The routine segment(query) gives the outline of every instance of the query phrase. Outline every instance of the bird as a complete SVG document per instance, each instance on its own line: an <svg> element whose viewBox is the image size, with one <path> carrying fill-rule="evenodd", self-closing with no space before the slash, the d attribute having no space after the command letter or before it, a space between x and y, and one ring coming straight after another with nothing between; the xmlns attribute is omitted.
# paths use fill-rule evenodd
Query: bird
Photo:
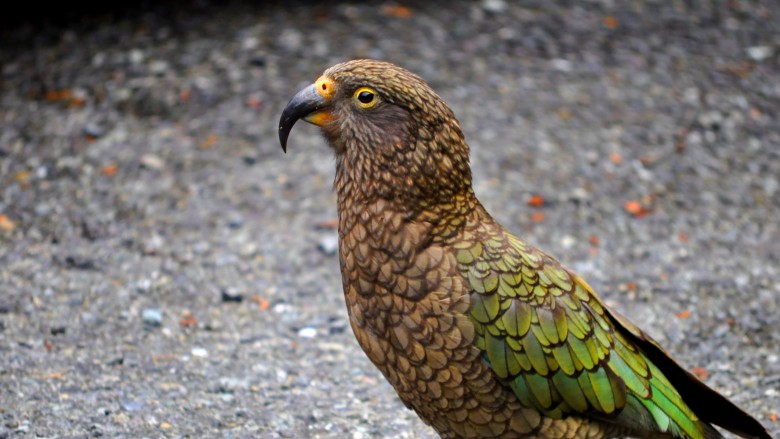
<svg viewBox="0 0 780 439"><path fill-rule="evenodd" d="M292 127L300 119L318 126L335 155L334 190L337 196L339 249L338 253L348 318L358 344L399 395L401 401L443 438L597 438L627 437L711 439L723 437L716 425L745 438L771 438L765 428L755 419L677 364L655 340L614 310L610 309L582 277L500 225L479 202L473 190L468 145L453 111L422 77L386 61L359 59L336 64L295 95L281 113L278 136L284 153Z"/></svg>

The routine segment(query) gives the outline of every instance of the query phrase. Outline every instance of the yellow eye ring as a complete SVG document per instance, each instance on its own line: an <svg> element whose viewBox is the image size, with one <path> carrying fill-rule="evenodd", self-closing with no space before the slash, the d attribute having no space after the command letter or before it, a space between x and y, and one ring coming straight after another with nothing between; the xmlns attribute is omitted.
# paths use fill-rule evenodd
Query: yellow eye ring
<svg viewBox="0 0 780 439"><path fill-rule="evenodd" d="M360 87L354 93L353 97L357 102L360 107L366 109L374 107L378 102L377 93L373 89L366 87Z"/></svg>

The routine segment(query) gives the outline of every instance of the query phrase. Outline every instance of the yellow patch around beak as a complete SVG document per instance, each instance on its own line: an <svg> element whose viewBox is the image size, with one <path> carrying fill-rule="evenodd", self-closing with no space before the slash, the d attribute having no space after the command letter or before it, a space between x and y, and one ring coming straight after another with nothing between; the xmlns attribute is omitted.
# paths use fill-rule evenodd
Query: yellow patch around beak
<svg viewBox="0 0 780 439"><path fill-rule="evenodd" d="M336 91L336 85L334 81L328 77L323 75L318 78L315 82L315 88L318 94L319 94L328 102L330 102Z"/></svg>
<svg viewBox="0 0 780 439"><path fill-rule="evenodd" d="M304 117L304 120L308 122L318 126L322 126L327 123L335 119L331 113L329 108L321 110Z"/></svg>
<svg viewBox="0 0 780 439"><path fill-rule="evenodd" d="M330 78L323 75L318 78L315 82L315 91L329 104L336 92L336 83ZM332 121L334 118L329 108L327 107L310 114L304 118L304 120L315 125L320 126Z"/></svg>

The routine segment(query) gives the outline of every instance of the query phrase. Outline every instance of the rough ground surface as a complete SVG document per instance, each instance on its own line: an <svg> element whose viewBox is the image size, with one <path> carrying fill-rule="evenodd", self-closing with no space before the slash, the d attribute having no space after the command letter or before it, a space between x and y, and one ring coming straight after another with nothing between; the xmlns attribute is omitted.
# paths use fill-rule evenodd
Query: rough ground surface
<svg viewBox="0 0 780 439"><path fill-rule="evenodd" d="M0 437L213 437L432 438L433 433L404 408L355 343L347 322L334 243L335 200L330 188L334 170L330 152L314 128L302 124L293 131L287 156L280 151L275 130L285 102L330 64L355 57L385 58L425 76L455 110L470 141L478 195L499 220L580 272L606 300L656 337L679 361L757 417L776 436L780 435L780 36L780 3L774 1L630 2L489 2L428 2L406 8L384 3L313 5L166 3L144 11L98 15L54 25L8 23L0 34Z"/></svg>

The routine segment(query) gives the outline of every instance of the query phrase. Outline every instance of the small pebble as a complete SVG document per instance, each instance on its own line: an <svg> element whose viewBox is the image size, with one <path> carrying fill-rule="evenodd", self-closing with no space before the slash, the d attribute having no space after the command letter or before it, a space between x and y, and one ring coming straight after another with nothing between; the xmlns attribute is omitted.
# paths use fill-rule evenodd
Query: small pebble
<svg viewBox="0 0 780 439"><path fill-rule="evenodd" d="M147 308L142 311L142 318L144 323L150 326L154 326L156 327L161 326L163 317L162 311L158 309L154 308Z"/></svg>
<svg viewBox="0 0 780 439"><path fill-rule="evenodd" d="M316 337L317 333L317 329L313 327L303 327L305 328L301 328L298 332L298 335L303 338L312 338Z"/></svg>
<svg viewBox="0 0 780 439"><path fill-rule="evenodd" d="M148 292L151 288L153 282L149 279L145 278L139 280L135 283L135 287L137 292L142 293Z"/></svg>
<svg viewBox="0 0 780 439"><path fill-rule="evenodd" d="M237 217L232 217L228 222L228 227L232 229L236 229L240 228L244 225L244 221L241 217L235 216Z"/></svg>
<svg viewBox="0 0 780 439"><path fill-rule="evenodd" d="M244 297L239 292L232 288L221 289L221 296L222 302L234 302L238 303L242 302Z"/></svg>
<svg viewBox="0 0 780 439"><path fill-rule="evenodd" d="M505 1L501 0L485 0L482 4L483 8L487 11L494 13L500 13L505 10L507 6Z"/></svg>
<svg viewBox="0 0 780 439"><path fill-rule="evenodd" d="M324 255L329 256L335 255L338 250L338 238L337 234L332 234L323 237L320 240L317 247Z"/></svg>
<svg viewBox="0 0 780 439"><path fill-rule="evenodd" d="M160 60L156 60L149 63L149 68L150 72L157 75L161 75L169 70L169 65L166 61Z"/></svg>
<svg viewBox="0 0 780 439"><path fill-rule="evenodd" d="M144 57L144 54L142 50L138 49L132 49L128 54L129 61L133 64L139 64L143 61Z"/></svg>
<svg viewBox="0 0 780 439"><path fill-rule="evenodd" d="M773 48L770 46L753 46L747 48L747 53L750 58L754 61L758 62L763 61L767 59L773 55Z"/></svg>
<svg viewBox="0 0 780 439"><path fill-rule="evenodd" d="M260 45L260 41L258 38L254 37L247 37L242 40L242 49L245 50L252 50L256 48Z"/></svg>
<svg viewBox="0 0 780 439"><path fill-rule="evenodd" d="M193 252L199 255L201 255L207 252L210 248L210 244L206 241L200 241L196 243L195 243L192 248Z"/></svg>
<svg viewBox="0 0 780 439"><path fill-rule="evenodd" d="M572 70L572 66L571 62L565 59L554 59L549 61L552 68L558 71L565 72L569 72Z"/></svg>
<svg viewBox="0 0 780 439"><path fill-rule="evenodd" d="M218 381L218 388L220 392L225 393L232 393L238 390L244 390L250 387L249 381L246 379L231 377L221 377Z"/></svg>
<svg viewBox="0 0 780 439"><path fill-rule="evenodd" d="M301 47L304 41L304 34L300 31L291 27L288 27L281 31L277 38L278 43L286 50L291 52L296 51Z"/></svg>
<svg viewBox="0 0 780 439"><path fill-rule="evenodd" d="M129 412L134 412L140 410L144 407L145 403L143 401L139 400L120 398L119 403L123 409Z"/></svg>
<svg viewBox="0 0 780 439"><path fill-rule="evenodd" d="M569 249L573 247L576 243L576 238L570 235L564 235L560 240L562 248L567 249Z"/></svg>
<svg viewBox="0 0 780 439"><path fill-rule="evenodd" d="M140 164L144 167L155 170L161 170L164 168L165 164L164 160L158 156L151 154L144 154L140 159Z"/></svg>
<svg viewBox="0 0 780 439"><path fill-rule="evenodd" d="M205 348L199 347L196 347L192 348L191 353L194 357L203 358L204 358L208 356L208 352Z"/></svg>
<svg viewBox="0 0 780 439"><path fill-rule="evenodd" d="M102 137L105 133L105 129L97 123L93 122L89 122L84 126L83 131L86 135L97 138Z"/></svg>
<svg viewBox="0 0 780 439"><path fill-rule="evenodd" d="M266 64L266 60L264 57L260 56L255 56L250 59L250 65L254 67L264 67Z"/></svg>
<svg viewBox="0 0 780 439"><path fill-rule="evenodd" d="M272 309L274 313L279 314L285 314L290 312L294 309L291 305L283 303L279 303L275 305L274 305Z"/></svg>

